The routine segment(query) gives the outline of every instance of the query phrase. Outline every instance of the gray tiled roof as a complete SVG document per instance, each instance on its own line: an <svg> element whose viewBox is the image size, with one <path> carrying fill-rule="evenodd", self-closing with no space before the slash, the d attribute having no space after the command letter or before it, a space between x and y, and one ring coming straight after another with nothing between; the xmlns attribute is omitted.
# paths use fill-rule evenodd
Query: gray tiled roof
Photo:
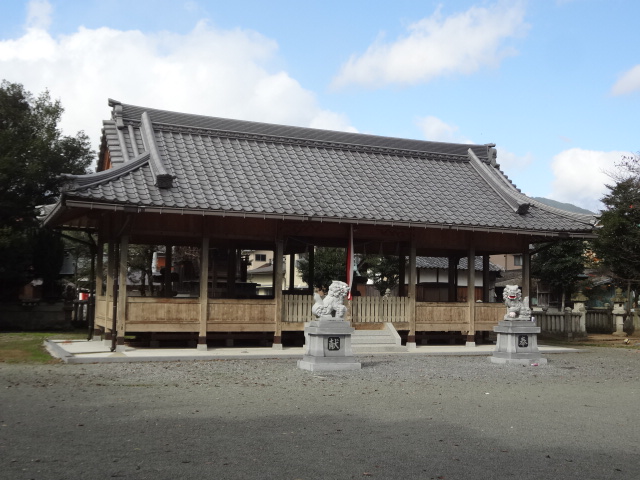
<svg viewBox="0 0 640 480"><path fill-rule="evenodd" d="M448 258L444 257L430 257L418 256L416 259L416 264L417 268L448 269ZM483 271L483 256L476 256L474 264L476 271ZM457 270L468 270L468 261L466 257L460 259L457 265ZM493 271L497 272L502 271L501 267L489 261L489 271Z"/></svg>
<svg viewBox="0 0 640 480"><path fill-rule="evenodd" d="M112 101L113 119L104 122L103 148L108 148L114 169L84 176L70 176L65 197L89 202L133 205L146 208L170 208L244 215L317 218L374 223L422 224L495 230L590 232L592 218L547 207L521 194L490 159L490 146L441 143L285 126L176 113L120 104ZM529 208L517 213L518 208L528 204Z"/></svg>
<svg viewBox="0 0 640 480"><path fill-rule="evenodd" d="M273 264L265 264L260 266L253 269L248 270L247 273L252 275L257 274L262 274L273 273Z"/></svg>

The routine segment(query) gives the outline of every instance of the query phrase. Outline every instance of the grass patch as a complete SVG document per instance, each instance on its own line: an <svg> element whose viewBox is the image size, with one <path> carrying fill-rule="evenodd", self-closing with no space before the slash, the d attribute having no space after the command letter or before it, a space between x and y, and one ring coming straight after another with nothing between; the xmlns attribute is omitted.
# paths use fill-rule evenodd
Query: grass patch
<svg viewBox="0 0 640 480"><path fill-rule="evenodd" d="M59 361L51 357L44 347L43 342L47 339L70 339L70 340L86 338L86 331L73 331L71 332L30 332L0 333L0 362L7 363L25 363L38 364L55 363Z"/></svg>

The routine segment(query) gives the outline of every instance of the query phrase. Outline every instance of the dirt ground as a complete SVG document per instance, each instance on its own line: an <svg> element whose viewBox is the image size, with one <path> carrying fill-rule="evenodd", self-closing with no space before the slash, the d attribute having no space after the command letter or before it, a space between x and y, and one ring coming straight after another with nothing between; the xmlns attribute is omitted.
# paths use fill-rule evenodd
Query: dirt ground
<svg viewBox="0 0 640 480"><path fill-rule="evenodd" d="M609 347L625 347L640 346L640 332L634 332L634 334L623 337L616 336L609 334L589 334L586 338L567 342L571 345L604 346Z"/></svg>
<svg viewBox="0 0 640 480"><path fill-rule="evenodd" d="M640 346L617 347L582 347L580 353L548 354L548 366L493 365L487 357L463 356L361 355L362 370L318 374L298 369L294 359L243 360L69 365L61 363L45 365L0 364L0 478L9 480L194 479L350 479L368 477L384 479L576 479L637 480L640 476ZM592 338L600 342L621 343L622 339Z"/></svg>

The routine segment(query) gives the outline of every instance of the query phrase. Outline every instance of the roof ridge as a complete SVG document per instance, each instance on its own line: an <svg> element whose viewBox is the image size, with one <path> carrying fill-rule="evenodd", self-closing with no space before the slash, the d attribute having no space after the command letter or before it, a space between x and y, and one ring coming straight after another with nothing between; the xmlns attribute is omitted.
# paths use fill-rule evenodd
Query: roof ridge
<svg viewBox="0 0 640 480"><path fill-rule="evenodd" d="M374 152L392 154L397 154L401 156L410 156L420 158L428 157L432 158L436 157L441 160L460 161L468 161L468 157L462 154L448 153L443 153L431 151L423 151L404 148L398 148L343 142L316 140L310 139L241 132L228 130L210 129L154 122L154 125L163 125L169 131L194 134L205 134L228 138L259 141L293 145L310 146L314 146L320 148L327 148L363 152Z"/></svg>
<svg viewBox="0 0 640 480"><path fill-rule="evenodd" d="M597 219L595 215L582 214L570 212L549 206L531 198L524 194L500 171L498 176L491 167L478 159L470 148L469 155L473 160L471 163L485 180L487 180L489 184L517 213L522 214L527 212L530 205L567 218L593 225L597 224ZM500 182L495 178L500 178Z"/></svg>
<svg viewBox="0 0 640 480"><path fill-rule="evenodd" d="M489 146L485 144L473 144L438 142L424 140L374 135L365 133L331 130L217 117L155 109L121 103L110 99L110 104L113 108L112 117L118 121L138 123L142 112L147 112L154 124L177 129L184 128L198 128L209 133L214 131L219 134L229 135L231 133L240 134L244 137L251 135L257 135L265 138L274 138L280 141L283 137L296 142L314 141L334 145L349 145L359 148L375 147L400 151L418 152L417 155L434 155L441 154L465 157L467 148L472 148L478 157L487 158Z"/></svg>
<svg viewBox="0 0 640 480"><path fill-rule="evenodd" d="M88 174L79 175L63 174L61 176L73 183L73 186L67 185L62 191L66 191L86 189L118 178L138 168L148 162L150 156L149 152L144 152L134 159L110 169Z"/></svg>
<svg viewBox="0 0 640 480"><path fill-rule="evenodd" d="M468 151L468 155L474 168L493 190L518 214L525 214L528 208L529 202L520 202L514 195L516 190L514 186L503 181L501 182L497 179L493 168L480 160L470 148Z"/></svg>
<svg viewBox="0 0 640 480"><path fill-rule="evenodd" d="M167 170L160 155L154 134L154 127L147 112L144 112L141 117L141 132L146 148L150 155L149 161L156 186L163 189L171 188L173 185L173 180L175 176L170 174Z"/></svg>

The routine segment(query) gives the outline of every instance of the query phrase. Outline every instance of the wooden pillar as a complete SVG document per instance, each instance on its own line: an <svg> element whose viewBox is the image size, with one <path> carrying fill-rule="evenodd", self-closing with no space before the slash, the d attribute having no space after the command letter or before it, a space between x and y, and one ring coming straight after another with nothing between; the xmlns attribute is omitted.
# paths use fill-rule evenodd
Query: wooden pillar
<svg viewBox="0 0 640 480"><path fill-rule="evenodd" d="M98 233L95 276L95 299L96 297L95 309L97 315L97 298L102 297L104 281L103 273L104 265L104 240L102 234ZM94 317L94 329L93 336L100 336L101 334L100 326L96 324L96 320ZM104 314L103 310L99 313Z"/></svg>
<svg viewBox="0 0 640 480"><path fill-rule="evenodd" d="M173 260L172 255L172 245L166 243L165 248L165 262L163 283L164 297L169 298L173 296L173 292L172 279L171 277Z"/></svg>
<svg viewBox="0 0 640 480"><path fill-rule="evenodd" d="M119 253L119 244L113 241L113 260L114 268L112 278L112 291L113 293L111 313L111 320L109 324L111 333L110 348L112 352L116 350L117 330L117 315L118 299L119 287L118 283Z"/></svg>
<svg viewBox="0 0 640 480"><path fill-rule="evenodd" d="M124 350L124 339L126 327L127 295L126 281L127 279L127 266L128 254L129 238L126 234L121 237L119 249L118 286L117 322L117 326L116 351L120 351Z"/></svg>
<svg viewBox="0 0 640 480"><path fill-rule="evenodd" d="M236 253L236 247L229 247L227 257L227 294L228 298L236 298L236 277L237 267L236 262L237 258Z"/></svg>
<svg viewBox="0 0 640 480"><path fill-rule="evenodd" d="M400 245L398 261L399 271L398 293L398 297L402 297L406 296L406 278L405 280L406 272L406 261L404 245Z"/></svg>
<svg viewBox="0 0 640 480"><path fill-rule="evenodd" d="M528 244L527 245L523 252L522 257L522 295L523 299L528 296L530 301L530 256Z"/></svg>
<svg viewBox="0 0 640 480"><path fill-rule="evenodd" d="M457 302L457 265L459 261L458 257L454 256L448 256L448 302Z"/></svg>
<svg viewBox="0 0 640 480"><path fill-rule="evenodd" d="M311 245L309 249L308 255L309 267L309 293L313 295L315 292L314 278L315 270L315 246Z"/></svg>
<svg viewBox="0 0 640 480"><path fill-rule="evenodd" d="M220 262L220 254L216 249L216 253L211 260L211 267L212 289L211 298L217 298L220 296L220 292L218 290L218 269Z"/></svg>
<svg viewBox="0 0 640 480"><path fill-rule="evenodd" d="M207 350L207 332L208 310L208 288L209 266L209 238L205 235L202 240L200 256L200 290L199 294L200 310L198 343L197 350Z"/></svg>
<svg viewBox="0 0 640 480"><path fill-rule="evenodd" d="M416 247L414 236L412 234L409 252L409 265L408 288L408 293L409 303L408 307L409 319L409 331L407 339L407 348L416 348L416 321L416 286L417 282Z"/></svg>
<svg viewBox="0 0 640 480"><path fill-rule="evenodd" d="M289 282L288 289L290 293L293 293L294 289L295 275L295 253L294 255L293 253L289 255Z"/></svg>
<svg viewBox="0 0 640 480"><path fill-rule="evenodd" d="M280 235L277 238L274 253L274 262L273 266L274 276L273 288L275 304L275 315L274 319L275 325L273 347L275 349L282 349L282 327L283 305L282 287L283 263L283 241Z"/></svg>
<svg viewBox="0 0 640 480"><path fill-rule="evenodd" d="M96 265L97 247L91 235L92 234L87 234L90 244L90 252L91 256L90 267L90 289L88 301L86 308L86 317L88 324L88 340L92 340L95 327L95 317L96 295Z"/></svg>
<svg viewBox="0 0 640 480"><path fill-rule="evenodd" d="M489 260L490 258L488 254L486 254L482 257L483 259L483 295L482 299L484 303L488 303L491 301L490 296L490 264Z"/></svg>
<svg viewBox="0 0 640 480"><path fill-rule="evenodd" d="M114 293L116 261L115 258L115 244L113 240L108 242L107 253L107 280L105 301L103 315L104 313L105 331L105 340L109 341L112 339L112 335L116 333L112 331L113 308L110 308L110 304L115 301Z"/></svg>
<svg viewBox="0 0 640 480"><path fill-rule="evenodd" d="M467 337L466 346L475 346L475 312L476 308L475 295L475 279L476 275L475 270L475 246L472 238L468 253L467 285L467 296L469 316L469 330L467 333Z"/></svg>
<svg viewBox="0 0 640 480"><path fill-rule="evenodd" d="M238 248L238 262L239 274L240 282L244 283L248 283L248 277L247 273L248 267L248 256L242 256L242 250Z"/></svg>

